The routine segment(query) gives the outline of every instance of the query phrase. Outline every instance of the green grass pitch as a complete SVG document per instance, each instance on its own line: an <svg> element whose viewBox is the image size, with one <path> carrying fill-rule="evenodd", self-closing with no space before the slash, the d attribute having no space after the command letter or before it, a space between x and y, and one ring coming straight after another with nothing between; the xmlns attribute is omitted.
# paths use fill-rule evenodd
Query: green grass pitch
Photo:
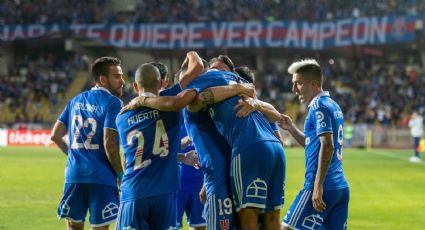
<svg viewBox="0 0 425 230"><path fill-rule="evenodd" d="M344 169L351 188L351 198L349 208L349 229L425 229L425 163L413 164L407 161L412 151L408 150L374 150L370 151L355 149L345 149L344 154ZM55 148L46 147L1 147L0 152L0 229L64 229L64 223L56 218L56 210L63 188L63 174L66 161L66 157ZM285 205L282 211L282 217L303 185L304 169L304 157L303 150L298 148L286 148L287 170L287 176L285 196Z"/></svg>

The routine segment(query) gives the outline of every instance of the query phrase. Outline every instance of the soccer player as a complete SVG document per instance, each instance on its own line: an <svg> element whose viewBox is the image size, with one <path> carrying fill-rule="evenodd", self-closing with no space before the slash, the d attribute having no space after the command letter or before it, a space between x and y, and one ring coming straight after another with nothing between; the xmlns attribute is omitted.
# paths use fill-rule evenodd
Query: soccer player
<svg viewBox="0 0 425 230"><path fill-rule="evenodd" d="M242 117L246 116L250 113L256 110L258 110L269 119L272 120L274 119L273 116L278 116L279 112L275 109L273 105L259 100L255 98L245 98L244 100L240 100L238 104L233 108L238 111L235 116ZM253 72L246 66L235 67L235 72L241 77L251 84L255 84L255 76ZM283 145L283 138L279 130L276 121L270 124L275 135L280 141Z"/></svg>
<svg viewBox="0 0 425 230"><path fill-rule="evenodd" d="M121 178L123 174L119 152L118 134L116 129L115 119L120 110L122 103L118 97L122 95L122 90L124 83L120 59L112 57L104 57L96 59L92 66L92 74L96 83L95 87L74 97L67 105L55 124L52 133L51 139L68 157L67 165L65 171L65 182L64 193L58 209L58 218L65 218L67 229L84 229L84 222L88 209L90 213L90 223L92 229L108 229L110 223L114 222L117 216L119 203L118 199L117 178ZM63 138L69 130L69 147Z"/></svg>
<svg viewBox="0 0 425 230"><path fill-rule="evenodd" d="M181 118L179 112L164 112L144 107L134 110L128 111L119 115L116 120L121 142L123 146L126 162L126 169L121 188L121 201L118 217L117 229L168 229L177 227L176 212L176 201L175 196L179 186L178 175L177 154L180 148L180 141L179 134L181 123ZM139 95L149 96L166 95L177 95L181 90L181 85L177 84L173 87L159 92L161 85L160 73L153 64L144 64L137 69L135 76L134 89ZM183 65L187 65L190 70L183 78L181 83L184 88L186 79L196 76L204 70L198 55L194 52L189 52Z"/></svg>
<svg viewBox="0 0 425 230"><path fill-rule="evenodd" d="M198 230L205 229L206 223L202 216L204 206L201 202L199 198L199 193L203 185L203 174L201 170L192 166L185 164L181 164L180 188L177 195L177 219L179 227L183 227L182 222L183 215L185 212L191 230ZM194 152L195 150L194 146L187 134L185 125L183 124L180 131L180 135L182 142L182 147L180 152L186 155Z"/></svg>
<svg viewBox="0 0 425 230"><path fill-rule="evenodd" d="M210 117L208 110L202 110L199 112L194 112L184 109L184 115L185 123L189 137L193 142L200 159L204 176L204 186L206 195L206 203L204 211L207 224L207 229L236 229L234 216L235 212L232 203L230 183L230 164L231 150L223 136L219 133ZM175 97L140 97L133 100L126 108L131 109L138 106L146 106L167 111L177 111L189 104L195 99L197 93L193 90L185 90ZM216 101L220 101L235 95L243 93L253 96L255 93L253 86L236 84L229 86L215 87L208 89L211 93ZM179 74L184 75L187 70L184 67Z"/></svg>
<svg viewBox="0 0 425 230"><path fill-rule="evenodd" d="M344 176L342 165L343 126L344 121L342 112L338 104L330 98L329 92L322 90L323 75L320 65L314 59L307 59L292 63L288 70L292 77L292 90L298 97L301 103L307 103L309 111L304 124L304 133L296 127L289 116L282 114L279 124L282 128L290 132L293 137L305 148L306 166L306 170L304 187L300 192L291 206L283 220L284 229L346 229L347 227L349 192L348 184Z"/></svg>
<svg viewBox="0 0 425 230"><path fill-rule="evenodd" d="M215 103L208 106L210 115L220 133L221 133L232 148L231 177L232 192L235 205L238 212L238 217L240 228L245 229L257 229L258 217L260 213L264 212L264 229L276 229L280 227L279 214L283 204L283 196L285 173L285 161L284 152L279 140L275 136L268 122L257 110L245 117L237 117L236 113L233 109L238 103L239 97L232 97L220 103L209 101L208 104ZM188 88L192 88L201 93L202 97L213 98L202 92L206 89L213 86L228 85L238 81L238 76L229 72L221 72L224 74L212 74L208 76L199 77L192 81ZM261 151L261 158L257 156Z"/></svg>

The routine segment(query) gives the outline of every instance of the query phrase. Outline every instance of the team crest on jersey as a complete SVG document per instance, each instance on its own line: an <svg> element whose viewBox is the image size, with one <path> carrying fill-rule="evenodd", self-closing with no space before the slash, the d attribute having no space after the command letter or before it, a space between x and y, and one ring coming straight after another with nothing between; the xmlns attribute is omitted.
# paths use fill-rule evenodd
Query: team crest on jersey
<svg viewBox="0 0 425 230"><path fill-rule="evenodd" d="M265 181L260 179L260 178L255 179L257 180L252 181L246 190L246 197L253 197L257 198L264 199L267 197L267 185Z"/></svg>
<svg viewBox="0 0 425 230"><path fill-rule="evenodd" d="M69 215L70 209L69 205L64 201L63 202L61 205L61 210L60 210L63 215Z"/></svg>
<svg viewBox="0 0 425 230"><path fill-rule="evenodd" d="M225 220L220 220L220 226L222 230L228 230L230 228L229 219L223 219Z"/></svg>
<svg viewBox="0 0 425 230"><path fill-rule="evenodd" d="M321 226L323 222L323 218L319 215L318 214L314 214L309 216L308 216L304 218L302 225L305 229L310 229L312 230L317 229Z"/></svg>
<svg viewBox="0 0 425 230"><path fill-rule="evenodd" d="M115 204L111 202L109 204L105 206L105 207L102 211L102 217L103 219L107 219L112 218L117 216L119 207Z"/></svg>

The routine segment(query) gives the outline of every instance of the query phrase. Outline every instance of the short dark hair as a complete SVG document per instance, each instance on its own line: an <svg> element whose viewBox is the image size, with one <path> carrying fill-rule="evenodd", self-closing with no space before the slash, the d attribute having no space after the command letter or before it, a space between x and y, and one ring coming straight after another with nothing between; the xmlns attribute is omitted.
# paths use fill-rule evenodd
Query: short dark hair
<svg viewBox="0 0 425 230"><path fill-rule="evenodd" d="M228 66L231 72L234 72L235 70L234 64L232 60L226 55L220 55L217 57L215 57L211 59L210 60L208 64L210 65L214 62L219 61L223 63Z"/></svg>
<svg viewBox="0 0 425 230"><path fill-rule="evenodd" d="M310 80L314 80L318 81L319 85L322 86L323 78L322 71L320 67L316 65L310 64L311 65L306 65L301 67L294 72L303 75L306 79Z"/></svg>
<svg viewBox="0 0 425 230"><path fill-rule="evenodd" d="M255 81L255 76L252 70L246 66L235 67L235 72L241 77L250 83L252 83L252 85Z"/></svg>
<svg viewBox="0 0 425 230"><path fill-rule="evenodd" d="M163 80L167 78L168 72L168 67L164 64L161 62L150 62L150 64L154 65L159 71L161 76L161 80Z"/></svg>
<svg viewBox="0 0 425 230"><path fill-rule="evenodd" d="M145 63L138 67L138 68L135 73L135 81L139 86L144 88L151 89L155 87L157 85L161 78L158 68L151 63Z"/></svg>
<svg viewBox="0 0 425 230"><path fill-rule="evenodd" d="M99 81L99 77L103 75L108 77L109 71L109 67L112 66L119 66L121 65L121 61L119 58L113 57L100 57L94 61L91 67L91 72L94 79L97 83Z"/></svg>

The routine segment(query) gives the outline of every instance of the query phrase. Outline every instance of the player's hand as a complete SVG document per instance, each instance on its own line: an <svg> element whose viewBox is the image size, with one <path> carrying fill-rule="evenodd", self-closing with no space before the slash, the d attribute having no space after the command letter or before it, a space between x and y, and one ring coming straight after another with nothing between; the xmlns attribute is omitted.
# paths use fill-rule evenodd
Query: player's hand
<svg viewBox="0 0 425 230"><path fill-rule="evenodd" d="M184 154L184 159L183 157L182 163L192 166L197 169L200 169L201 164L198 157L196 151L194 150L192 150Z"/></svg>
<svg viewBox="0 0 425 230"><path fill-rule="evenodd" d="M200 202L203 204L205 204L206 200L206 188L204 184L203 187L202 187L200 192L199 193Z"/></svg>
<svg viewBox="0 0 425 230"><path fill-rule="evenodd" d="M244 98L242 99L240 99L238 104L233 107L233 110L238 110L238 112L236 114L237 117L245 117L249 115L251 113L259 109L259 105L256 99L251 98L246 96L247 95L239 95Z"/></svg>
<svg viewBox="0 0 425 230"><path fill-rule="evenodd" d="M314 209L318 211L318 212L322 212L326 209L326 205L324 201L323 200L323 185L321 185L315 184L312 197L312 202Z"/></svg>
<svg viewBox="0 0 425 230"><path fill-rule="evenodd" d="M255 85L250 83L241 83L237 85L239 85L241 94L245 95L252 98L256 98L256 94Z"/></svg>
<svg viewBox="0 0 425 230"><path fill-rule="evenodd" d="M147 98L144 96L140 96L133 98L129 103L121 108L120 113L123 113L129 110L132 110L142 106L144 101Z"/></svg>
<svg viewBox="0 0 425 230"><path fill-rule="evenodd" d="M278 121L279 127L280 127L285 130L289 130L293 129L293 125L294 125L292 120L288 115L282 114L281 114L279 119Z"/></svg>

